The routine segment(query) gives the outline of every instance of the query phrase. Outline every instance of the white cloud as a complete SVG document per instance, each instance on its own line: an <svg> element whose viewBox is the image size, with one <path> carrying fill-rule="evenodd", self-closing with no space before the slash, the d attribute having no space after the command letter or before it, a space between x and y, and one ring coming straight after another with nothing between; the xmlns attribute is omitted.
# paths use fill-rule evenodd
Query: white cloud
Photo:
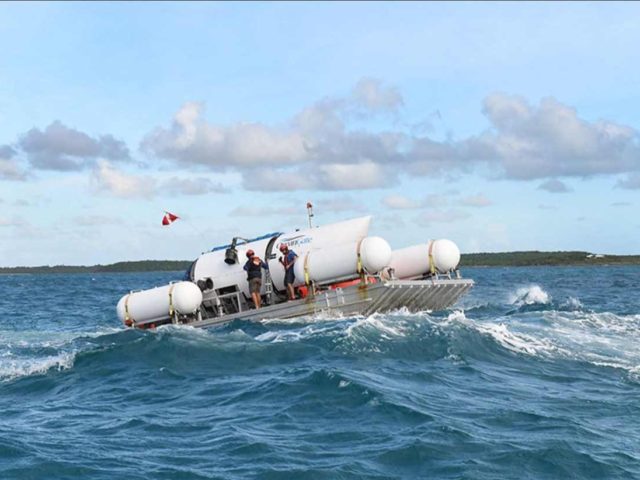
<svg viewBox="0 0 640 480"><path fill-rule="evenodd" d="M229 167L248 167L258 165L275 165L297 163L305 160L307 153L302 135L294 131L279 130L257 123L240 123L229 126L215 126L207 123L202 119L203 104L192 102L185 104L176 114L170 128L157 128L143 139L141 149L158 157L170 159L185 163L198 163L221 169Z"/></svg>
<svg viewBox="0 0 640 480"><path fill-rule="evenodd" d="M385 170L383 166L370 161L366 161L358 164L334 164L322 165L318 167L318 186L325 189L334 190L367 189L388 186L395 182L395 177Z"/></svg>
<svg viewBox="0 0 640 480"><path fill-rule="evenodd" d="M617 186L622 188L629 189L640 189L640 174L636 173L637 174L631 174L627 176L624 180L618 180Z"/></svg>
<svg viewBox="0 0 640 480"><path fill-rule="evenodd" d="M245 174L244 183L251 190L330 189L361 189L383 187L395 184L399 175L451 176L469 172L481 165L488 168L492 176L520 179L553 179L540 187L549 191L561 192L557 177L590 176L640 170L640 145L638 132L630 127L602 120L590 122L579 117L576 110L551 98L545 98L537 105L531 105L522 97L500 94L489 95L484 102L483 111L491 127L481 134L464 139L440 141L410 133L401 128L371 131L349 127L349 120L354 113L367 118L383 113L397 113L404 101L397 89L383 86L378 80L362 79L346 97L325 98L305 108L279 128L258 123L240 123L224 126L209 125L202 117L202 104L188 102L176 114L171 127L157 129L147 135L142 142L143 150L158 157L183 163L198 163L217 169L237 169ZM260 182L248 168L269 167L274 173L273 178L262 173ZM621 186L635 185L632 180L621 182ZM281 180L292 176L296 177L297 181Z"/></svg>
<svg viewBox="0 0 640 480"><path fill-rule="evenodd" d="M382 202L391 209L405 209L428 208L441 208L449 205L450 199L448 195L430 194L419 200L414 200L402 195L391 195L383 198Z"/></svg>
<svg viewBox="0 0 640 480"><path fill-rule="evenodd" d="M47 127L44 131L34 128L25 133L19 140L18 145L27 155L27 159L33 167L43 169L67 171L72 170L79 170L92 165L95 159L102 158L115 161L129 159L129 152L127 146L121 141L116 139L111 135L103 135L95 139L84 132L65 126L59 121L55 121Z"/></svg>
<svg viewBox="0 0 640 480"><path fill-rule="evenodd" d="M556 177L588 176L626 172L640 169L640 148L638 132L630 127L605 121L590 122L579 118L575 109L565 105L552 98L543 98L539 106L531 106L521 97L493 93L485 99L483 111L491 123L492 129L477 137L468 139L465 143L466 153L469 159L475 159L496 163L507 178L520 179L530 179Z"/></svg>
<svg viewBox="0 0 640 480"><path fill-rule="evenodd" d="M443 207L449 204L449 197L445 195L435 194L430 194L425 197L421 203L422 206L427 207L433 208L435 207L440 208L438 207Z"/></svg>
<svg viewBox="0 0 640 480"><path fill-rule="evenodd" d="M267 191L320 188L338 190L372 188L393 184L398 176L382 165L402 158L398 150L406 135L400 132L381 132L349 131L345 122L351 115L368 116L395 111L404 103L396 88L383 86L378 80L362 79L348 97L339 98L325 98L304 109L283 126L274 127L256 123L240 123L229 125L212 125L203 119L203 104L187 102L176 114L171 126L157 128L144 137L141 146L143 151L159 158L187 164L202 164L214 169L236 169L243 172L246 189Z"/></svg>
<svg viewBox="0 0 640 480"><path fill-rule="evenodd" d="M91 178L98 190L117 197L128 198L138 197L149 198L154 197L161 192L170 195L203 195L211 193L229 193L229 189L219 183L215 183L206 177L184 178L174 176L161 181L149 175L130 174L117 169L106 160L99 160Z"/></svg>
<svg viewBox="0 0 640 480"><path fill-rule="evenodd" d="M396 162L397 166L407 170L411 174L435 177L453 173L458 173L471 170L476 162L475 153L468 154L464 150L464 145L459 142L439 142L425 136L405 138L404 143L409 147L401 146L398 153L406 151L405 155L401 153L402 162Z"/></svg>
<svg viewBox="0 0 640 480"><path fill-rule="evenodd" d="M10 218L8 217L0 216L0 228L5 227L25 227L29 226L28 222L22 218L18 217L14 217Z"/></svg>
<svg viewBox="0 0 640 480"><path fill-rule="evenodd" d="M640 138L636 129L605 120L591 121L580 118L576 110L552 98L544 98L536 106L521 97L497 93L487 96L482 107L490 126L486 131L468 138L439 140L413 133L408 123L400 121L387 122L390 128L380 128L379 115L399 115L405 102L398 89L371 78L363 78L345 95L320 99L278 125L249 122L217 125L205 120L203 103L187 102L176 112L172 121L149 132L139 143L142 151L159 159L191 167L197 165L219 171L228 170L241 173L244 188L257 191L323 190L352 190L390 187L397 184L402 176L417 175L452 178L475 170L488 176L515 179L550 179L539 188L556 192L562 191L559 179L621 173L633 174L640 170ZM94 137L56 121L43 130L33 129L23 135L18 144L33 167L63 170L81 169L95 164L96 159L116 160L129 158L128 147L110 135ZM219 186L201 179L176 181L168 189L179 194L199 194L225 190ZM21 174L14 161L5 159L0 160L0 178L18 178ZM106 189L123 195L131 181L121 178ZM639 188L640 181L632 176L618 184L625 188Z"/></svg>
<svg viewBox="0 0 640 480"><path fill-rule="evenodd" d="M460 203L465 206L476 207L484 207L492 205L492 201L482 194L478 194L476 195L468 196L462 199Z"/></svg>
<svg viewBox="0 0 640 480"><path fill-rule="evenodd" d="M551 179L544 182L538 186L538 189L547 191L551 193L567 193L572 190L563 182L559 180L555 179Z"/></svg>
<svg viewBox="0 0 640 480"><path fill-rule="evenodd" d="M369 211L368 206L362 202L357 200L350 196L346 195L341 195L339 196L334 196L330 198L319 199L317 203L313 203L315 211L319 213L324 212L340 213L345 212L360 212L364 213Z"/></svg>
<svg viewBox="0 0 640 480"><path fill-rule="evenodd" d="M25 180L27 176L26 172L20 168L14 157L17 153L13 148L8 145L0 146L0 179L11 180Z"/></svg>
<svg viewBox="0 0 640 480"><path fill-rule="evenodd" d="M255 216L260 217L269 216L292 215L300 214L301 212L300 208L292 207L268 207L246 206L240 206L235 208L228 213L228 216L233 217L241 216L244 217L253 217Z"/></svg>
<svg viewBox="0 0 640 480"><path fill-rule="evenodd" d="M395 212L392 214L388 214L384 215L376 216L375 222L383 231L390 230L400 230L404 229L408 227L407 223L403 217Z"/></svg>
<svg viewBox="0 0 640 480"><path fill-rule="evenodd" d="M10 159L0 158L0 179L11 180L25 180L27 177L26 172L19 168L16 162Z"/></svg>
<svg viewBox="0 0 640 480"><path fill-rule="evenodd" d="M155 194L156 182L153 178L146 176L141 176L129 175L116 169L107 160L99 160L92 174L92 178L100 191L106 192L115 196L124 198L143 197L149 198Z"/></svg>
<svg viewBox="0 0 640 480"><path fill-rule="evenodd" d="M418 221L423 224L440 223L452 223L471 217L468 213L462 210L452 209L443 210L439 209L430 209L425 211L418 216Z"/></svg>
<svg viewBox="0 0 640 480"><path fill-rule="evenodd" d="M175 195L202 195L210 193L228 193L230 190L219 183L213 183L210 179L202 177L194 178L186 178L172 177L164 182L160 188L162 190Z"/></svg>
<svg viewBox="0 0 640 480"><path fill-rule="evenodd" d="M398 110L403 104L403 99L396 87L384 86L380 80L371 78L362 78L356 85L352 93L352 97L355 104L366 110L371 111L392 112Z"/></svg>
<svg viewBox="0 0 640 480"><path fill-rule="evenodd" d="M382 203L389 208L402 210L407 209L415 209L420 207L422 205L420 203L414 200L402 195L390 195L382 198Z"/></svg>
<svg viewBox="0 0 640 480"><path fill-rule="evenodd" d="M289 191L311 189L316 185L310 177L310 173L302 169L286 170L279 170L267 168L261 168L246 172L243 176L243 185L247 190L266 191Z"/></svg>
<svg viewBox="0 0 640 480"><path fill-rule="evenodd" d="M271 169L265 168L247 171L243 172L243 185L247 190L266 191L324 190L353 190L377 188L393 185L397 180L397 176L380 165L369 161L355 164L331 164L311 165L294 169Z"/></svg>
<svg viewBox="0 0 640 480"><path fill-rule="evenodd" d="M265 206L240 206L235 208L229 212L229 216L281 216L285 215L296 216L306 216L306 202L288 199L287 205L277 206L278 205ZM333 213L352 212L368 212L366 206L347 195L343 195L334 197L318 199L312 202L314 210L314 214L319 215L329 212Z"/></svg>
<svg viewBox="0 0 640 480"><path fill-rule="evenodd" d="M14 148L13 148L9 145L4 145L0 146L0 158L4 158L8 159L14 157L17 153Z"/></svg>

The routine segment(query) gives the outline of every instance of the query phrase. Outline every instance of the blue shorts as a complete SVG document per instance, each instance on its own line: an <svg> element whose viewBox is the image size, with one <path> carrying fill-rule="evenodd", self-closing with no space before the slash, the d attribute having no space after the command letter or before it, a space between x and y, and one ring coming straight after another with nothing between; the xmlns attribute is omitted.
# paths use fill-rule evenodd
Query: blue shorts
<svg viewBox="0 0 640 480"><path fill-rule="evenodd" d="M295 279L295 274L293 268L292 268L285 270L285 274L284 281L285 286L289 284L293 284Z"/></svg>

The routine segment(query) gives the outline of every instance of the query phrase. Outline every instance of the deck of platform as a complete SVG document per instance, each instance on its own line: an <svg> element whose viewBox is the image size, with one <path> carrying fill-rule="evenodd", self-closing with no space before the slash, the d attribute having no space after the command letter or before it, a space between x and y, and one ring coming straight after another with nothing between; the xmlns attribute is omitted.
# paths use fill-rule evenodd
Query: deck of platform
<svg viewBox="0 0 640 480"><path fill-rule="evenodd" d="M342 289L326 290L302 299L275 304L227 315L190 322L190 326L201 328L211 327L239 320L257 321L267 319L288 318L312 315L323 312L345 315L369 315L376 312L386 312L403 308L413 311L435 311L445 309L451 306L475 284L472 279L445 279L409 280L395 280L363 285L357 285Z"/></svg>

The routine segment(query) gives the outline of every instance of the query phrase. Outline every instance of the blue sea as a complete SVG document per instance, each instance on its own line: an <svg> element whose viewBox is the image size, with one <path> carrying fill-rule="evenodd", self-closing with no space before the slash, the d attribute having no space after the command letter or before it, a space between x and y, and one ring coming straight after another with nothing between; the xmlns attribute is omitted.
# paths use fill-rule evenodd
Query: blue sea
<svg viewBox="0 0 640 480"><path fill-rule="evenodd" d="M115 303L128 290L152 287L180 277L181 273L14 275L0 277L0 479L393 479L416 478L453 479L640 479L640 267L606 267L466 268L462 273L476 281L476 287L452 309L433 313L396 312L362 317L337 318L326 315L260 323L238 322L210 331L170 325L151 332L124 329L116 317Z"/></svg>

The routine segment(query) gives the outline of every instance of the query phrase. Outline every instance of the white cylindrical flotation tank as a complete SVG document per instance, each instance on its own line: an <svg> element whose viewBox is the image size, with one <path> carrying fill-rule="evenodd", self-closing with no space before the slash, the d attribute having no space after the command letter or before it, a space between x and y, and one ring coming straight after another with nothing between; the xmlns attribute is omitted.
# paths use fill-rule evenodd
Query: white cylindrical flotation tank
<svg viewBox="0 0 640 480"><path fill-rule="evenodd" d="M428 243L411 246L406 248L393 251L389 267L393 269L395 277L401 279L408 279L418 277L432 271L443 274L449 273L457 268L460 260L460 251L455 243L446 239L440 239L436 240L430 240Z"/></svg>
<svg viewBox="0 0 640 480"><path fill-rule="evenodd" d="M344 245L337 245L332 247L309 251L304 256L298 257L294 266L295 277L295 285L301 285L312 281L321 283L355 277L362 271L373 275L388 266L391 259L391 249L388 243L382 237L365 237L362 241ZM360 262L357 260L360 254Z"/></svg>
<svg viewBox="0 0 640 480"><path fill-rule="evenodd" d="M194 314L202 303L203 298L201 290L194 283L183 281L142 291L132 292L122 297L117 305L117 313L120 320L125 323L147 323L171 317L174 311L184 315Z"/></svg>
<svg viewBox="0 0 640 480"><path fill-rule="evenodd" d="M379 272L388 265L391 259L392 251L390 246L386 240L377 236L363 238L360 247L361 263L366 273L375 274Z"/></svg>

